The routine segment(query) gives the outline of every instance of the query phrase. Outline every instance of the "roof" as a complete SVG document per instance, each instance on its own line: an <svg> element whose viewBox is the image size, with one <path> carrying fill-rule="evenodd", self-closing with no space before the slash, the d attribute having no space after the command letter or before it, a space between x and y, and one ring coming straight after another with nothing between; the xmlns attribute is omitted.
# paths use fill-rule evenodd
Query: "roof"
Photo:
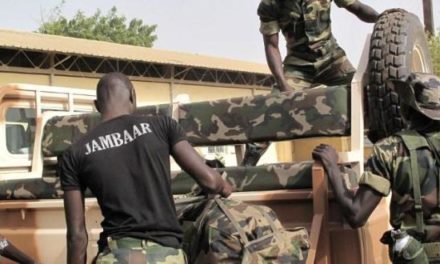
<svg viewBox="0 0 440 264"><path fill-rule="evenodd" d="M171 51L153 48L149 48L98 41L44 34L6 30L0 30L0 47L5 48L18 48L27 50L49 52L57 52L66 54L87 56L145 62L197 67L255 73L266 74L270 73L268 67L264 64L250 62L209 56Z"/></svg>

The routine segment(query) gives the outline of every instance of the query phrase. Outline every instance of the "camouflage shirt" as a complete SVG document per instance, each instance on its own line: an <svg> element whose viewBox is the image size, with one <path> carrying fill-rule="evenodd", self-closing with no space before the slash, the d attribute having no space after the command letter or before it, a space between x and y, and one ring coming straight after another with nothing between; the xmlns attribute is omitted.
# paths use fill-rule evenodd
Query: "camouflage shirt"
<svg viewBox="0 0 440 264"><path fill-rule="evenodd" d="M277 33L281 30L287 42L287 55L283 64L299 66L313 66L317 68L321 67L325 62L332 61L345 55L345 53L338 45L332 35L331 27L330 10L332 0L262 0L258 8L258 13L261 23L260 32L264 35L272 35ZM346 7L354 3L356 0L334 0L337 6L342 7Z"/></svg>
<svg viewBox="0 0 440 264"><path fill-rule="evenodd" d="M375 144L372 156L368 159L366 169L360 180L359 184L367 185L380 193L386 197L392 190L392 199L390 207L391 211L391 224L393 227L408 226L413 226L415 217L413 208L414 208L413 190L412 185L410 159L409 153L402 140L399 136L391 136ZM426 147L417 150L418 167L421 186L422 200L424 195L430 193L437 187L436 179L439 172L439 168L436 164L435 158L430 149ZM430 138L435 146L440 146L440 132L435 132ZM434 220L437 216L439 212L431 212L430 219ZM429 217L425 215L425 219Z"/></svg>

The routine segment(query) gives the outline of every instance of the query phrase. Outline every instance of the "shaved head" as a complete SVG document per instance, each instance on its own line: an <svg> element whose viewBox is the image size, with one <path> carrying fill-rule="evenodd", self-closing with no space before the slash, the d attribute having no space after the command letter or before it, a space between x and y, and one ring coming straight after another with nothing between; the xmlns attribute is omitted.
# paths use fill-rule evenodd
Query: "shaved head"
<svg viewBox="0 0 440 264"><path fill-rule="evenodd" d="M121 73L113 72L104 75L99 81L97 85L97 95L96 106L98 110L101 114L105 114L109 111L118 111L118 110L123 112L128 111L131 113L133 112L136 106L135 97L135 92L132 84L128 77Z"/></svg>
<svg viewBox="0 0 440 264"><path fill-rule="evenodd" d="M118 95L119 98L120 99L125 99L119 96L129 96L133 87L130 81L124 74L115 72L113 73L109 73L103 76L98 83L97 88L97 100L100 102L105 102L109 100L114 96Z"/></svg>
<svg viewBox="0 0 440 264"><path fill-rule="evenodd" d="M116 116L124 114L130 114L134 112L136 108L136 96L135 91L131 82L124 74L117 72L112 72L105 75L100 79L96 88L96 99L95 104L96 108L103 116L103 118Z"/></svg>

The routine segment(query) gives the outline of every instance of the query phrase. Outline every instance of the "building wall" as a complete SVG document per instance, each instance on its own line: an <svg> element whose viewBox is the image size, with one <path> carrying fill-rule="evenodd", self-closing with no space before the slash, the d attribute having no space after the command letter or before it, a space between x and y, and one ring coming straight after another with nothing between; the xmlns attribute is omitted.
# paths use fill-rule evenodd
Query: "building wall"
<svg viewBox="0 0 440 264"><path fill-rule="evenodd" d="M173 92L175 96L179 94L189 94L191 102L203 101L220 99L236 97L248 96L252 95L252 89L249 88L245 89L236 88L214 87L202 85L198 86L182 84L173 84Z"/></svg>
<svg viewBox="0 0 440 264"><path fill-rule="evenodd" d="M169 83L146 82L138 81L132 81L136 91L137 101L138 105L147 105L156 104L169 103L171 98L170 87Z"/></svg>
<svg viewBox="0 0 440 264"><path fill-rule="evenodd" d="M64 76L62 76L56 75L52 77L52 86L69 87L76 88L91 89L95 89L99 79L97 78L78 77ZM50 86L50 82L46 84Z"/></svg>
<svg viewBox="0 0 440 264"><path fill-rule="evenodd" d="M40 74L30 74L16 73L0 72L0 85L2 85L10 83L26 83L42 85L49 85L49 77L48 75Z"/></svg>
<svg viewBox="0 0 440 264"><path fill-rule="evenodd" d="M172 98L176 98L180 95L188 95L190 102L194 102L220 99L255 95L268 93L270 91L263 89L259 89L236 87L235 88L227 87L203 85L181 84L172 84L165 82L142 81L136 80L132 82L136 89L138 104L141 105L163 103L169 103ZM23 73L18 73L0 72L0 86L9 83L26 83L42 85L50 85L51 81L53 86L67 87L89 89L95 89L99 79L98 78L88 77L63 76L57 75L51 77L45 74Z"/></svg>

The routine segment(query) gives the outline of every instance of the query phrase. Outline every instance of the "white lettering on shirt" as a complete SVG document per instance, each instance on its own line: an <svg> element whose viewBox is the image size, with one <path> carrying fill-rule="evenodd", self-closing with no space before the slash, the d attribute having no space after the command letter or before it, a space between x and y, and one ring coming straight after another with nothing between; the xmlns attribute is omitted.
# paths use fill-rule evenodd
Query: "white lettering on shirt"
<svg viewBox="0 0 440 264"><path fill-rule="evenodd" d="M112 148L114 147L113 142L111 136L112 135L108 135L104 136L100 136L99 139L100 143L104 149Z"/></svg>
<svg viewBox="0 0 440 264"><path fill-rule="evenodd" d="M137 137L142 135L141 131L138 129L136 125L134 125L133 128L133 137L136 138L137 138Z"/></svg>
<svg viewBox="0 0 440 264"><path fill-rule="evenodd" d="M149 127L150 125L147 123L141 123L140 126L141 124L143 134L150 133L152 132Z"/></svg>
<svg viewBox="0 0 440 264"><path fill-rule="evenodd" d="M123 144L123 140L121 138L121 134L119 133L112 133L111 136L114 142L115 147L118 147L122 145Z"/></svg>
<svg viewBox="0 0 440 264"><path fill-rule="evenodd" d="M102 150L102 149L99 145L95 140L92 140L92 152L94 152Z"/></svg>
<svg viewBox="0 0 440 264"><path fill-rule="evenodd" d="M116 132L102 136L99 136L98 139L99 140L93 139L85 144L86 150L85 155L89 155L95 152L106 150L112 148L116 148L128 144L132 142L137 138L141 136L153 132L150 128L150 123L141 123L133 126L131 130L122 130L122 132Z"/></svg>
<svg viewBox="0 0 440 264"><path fill-rule="evenodd" d="M85 144L87 151L85 154L85 155L89 155L91 153L91 149L89 143L86 143L86 146Z"/></svg>
<svg viewBox="0 0 440 264"><path fill-rule="evenodd" d="M133 139L129 132L126 130L124 130L124 144L125 144L129 143L133 141Z"/></svg>

